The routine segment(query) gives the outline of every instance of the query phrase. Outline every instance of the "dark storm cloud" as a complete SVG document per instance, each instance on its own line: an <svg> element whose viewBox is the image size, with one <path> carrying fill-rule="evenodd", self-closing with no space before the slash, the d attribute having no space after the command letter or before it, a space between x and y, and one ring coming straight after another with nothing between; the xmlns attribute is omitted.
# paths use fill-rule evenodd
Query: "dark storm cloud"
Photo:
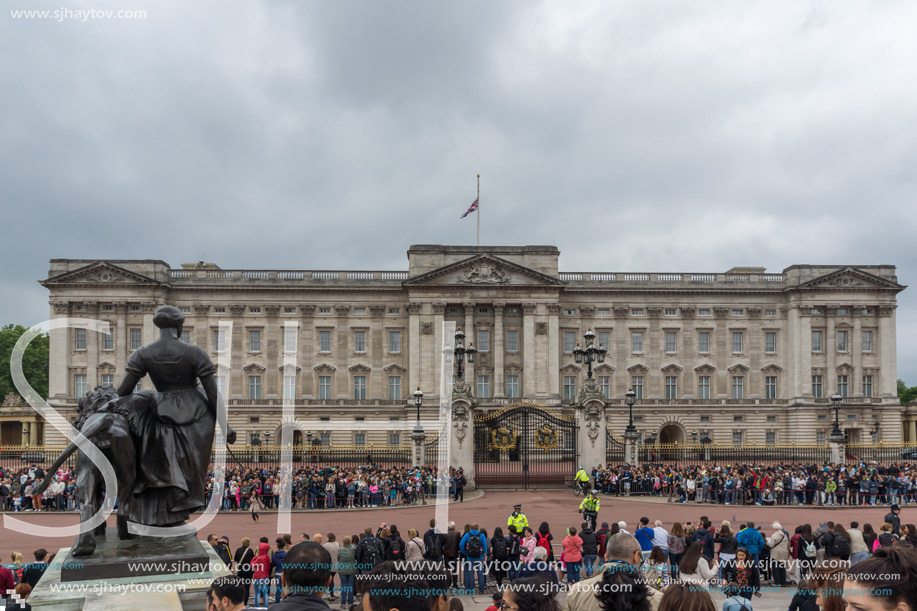
<svg viewBox="0 0 917 611"><path fill-rule="evenodd" d="M564 270L722 271L736 265L763 265L774 272L794 263L897 264L901 283L913 285L914 255L917 82L911 77L917 48L911 32L917 7L903 1L864 5L850 2L383 2L111 3L102 0L68 5L70 9L141 9L146 19L62 22L1 16L0 181L2 185L4 292L0 321L37 322L47 316L46 293L36 285L53 257L163 258L174 266L202 255L225 267L375 268L405 269L409 243L468 243L474 241L474 218L457 219L474 197L475 173L482 173L482 232L485 243L546 243L560 246ZM917 357L906 342L917 330L917 307L910 291L901 294L898 314L899 376L917 384ZM8 9L60 9L49 1L10 0Z"/></svg>

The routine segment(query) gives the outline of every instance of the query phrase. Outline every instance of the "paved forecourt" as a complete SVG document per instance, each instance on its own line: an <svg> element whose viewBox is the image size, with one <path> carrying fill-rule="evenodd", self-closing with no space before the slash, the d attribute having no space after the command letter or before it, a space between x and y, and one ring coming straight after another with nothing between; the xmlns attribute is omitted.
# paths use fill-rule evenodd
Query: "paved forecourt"
<svg viewBox="0 0 917 611"><path fill-rule="evenodd" d="M630 532L641 516L662 520L667 529L674 522L696 521L702 515L707 515L716 526L724 519L734 523L752 520L769 535L771 521L778 520L791 534L798 524L809 523L815 527L822 520L840 521L846 526L853 520L872 524L877 531L889 509L883 506L836 509L817 507L777 507L666 503L663 499L643 499L600 496L599 522L626 521ZM562 540L564 528L581 525L582 520L577 511L581 498L566 490L545 491L487 491L477 498L449 504L449 519L455 521L459 530L467 523L477 522L492 535L494 526L506 527L506 520L514 504L521 502L530 524L536 528L543 521L548 521L557 545ZM425 506L327 511L294 511L292 515L292 532L294 541L298 541L299 533L334 532L338 538L362 532L367 525L376 528L383 522L396 524L405 534L409 528L426 531L430 519L435 517L435 506L431 503ZM229 536L233 550L244 535L255 541L263 535L273 540L277 535L277 513L262 512L260 523L253 523L248 512L221 513L199 533L201 539L210 533ZM22 551L27 559L35 548L44 547L51 551L72 545L73 537L40 538L3 528L0 532L0 557L7 560L11 551ZM14 515L17 519L45 526L75 525L79 517L74 513L44 513L20 512ZM917 523L917 508L902 506L901 523ZM114 515L109 520L109 528L114 528Z"/></svg>

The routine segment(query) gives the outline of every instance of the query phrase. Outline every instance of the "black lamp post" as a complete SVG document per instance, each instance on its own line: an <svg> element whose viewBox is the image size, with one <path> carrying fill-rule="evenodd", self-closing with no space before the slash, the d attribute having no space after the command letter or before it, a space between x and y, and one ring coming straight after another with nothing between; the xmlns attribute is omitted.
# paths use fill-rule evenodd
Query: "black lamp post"
<svg viewBox="0 0 917 611"><path fill-rule="evenodd" d="M416 390L413 394L416 408L416 423L415 430L421 430L420 419L420 409L422 404L424 392L418 386Z"/></svg>
<svg viewBox="0 0 917 611"><path fill-rule="evenodd" d="M464 341L465 335L459 327L455 334L455 345L454 352L457 365L457 370L456 379L463 379L463 362L466 355L468 364L474 364L474 357L476 350L470 341L467 349L464 345Z"/></svg>
<svg viewBox="0 0 917 611"><path fill-rule="evenodd" d="M878 440L878 434L880 427L880 423L878 419L874 421L873 430L873 442L877 442Z"/></svg>
<svg viewBox="0 0 917 611"><path fill-rule="evenodd" d="M576 363L587 363L587 381L592 379L592 362L603 363L608 350L600 343L597 348L594 344L595 334L589 327L584 337L586 346L584 349L577 343L573 351Z"/></svg>
<svg viewBox="0 0 917 611"><path fill-rule="evenodd" d="M633 408L636 398L636 394L631 387L625 394L625 401L629 409L629 423L625 432L631 435L636 435L637 431L633 419Z"/></svg>
<svg viewBox="0 0 917 611"><path fill-rule="evenodd" d="M835 412L835 416L832 433L832 436L838 437L842 435L842 433L839 424L839 410L842 402L842 398L839 393L835 393L831 398Z"/></svg>
<svg viewBox="0 0 917 611"><path fill-rule="evenodd" d="M695 443L697 442L698 436L698 431L696 430L692 430L691 432L692 442Z"/></svg>

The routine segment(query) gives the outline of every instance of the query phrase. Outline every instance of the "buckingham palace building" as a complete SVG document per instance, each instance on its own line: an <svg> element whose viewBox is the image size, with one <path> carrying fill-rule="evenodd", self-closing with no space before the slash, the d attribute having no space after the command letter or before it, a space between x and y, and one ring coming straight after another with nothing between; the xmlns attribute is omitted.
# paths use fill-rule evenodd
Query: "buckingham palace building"
<svg viewBox="0 0 917 611"><path fill-rule="evenodd" d="M332 444L397 443L408 437L415 420L414 389L424 390L423 420L438 416L444 323L455 323L478 352L463 374L479 414L524 399L559 413L572 413L588 372L572 353L589 329L608 352L604 362L594 364L592 375L608 403L608 431L623 431L629 416L622 400L629 388L635 391L634 424L643 436L679 443L699 434L716 442L824 442L834 423L831 395L841 395L840 424L849 441L916 441L915 422L907 421L897 397L895 297L903 288L892 265L793 265L775 274L753 266L697 273L560 272L560 251L554 246L469 246L411 245L406 271L264 270L222 269L217 262L199 262L175 268L160 260L51 260L48 277L39 282L49 290L50 319L70 318L70 326L51 330L49 403L71 420L76 416L77 399L97 385L119 384L130 352L159 337L151 316L159 305L175 305L186 315L182 339L205 348L217 366L217 381L240 441L277 441L284 423L283 406L293 405L296 443L310 439ZM64 437L49 427L38 438L49 444L64 443ZM79 322L92 319L108 323L108 334Z"/></svg>

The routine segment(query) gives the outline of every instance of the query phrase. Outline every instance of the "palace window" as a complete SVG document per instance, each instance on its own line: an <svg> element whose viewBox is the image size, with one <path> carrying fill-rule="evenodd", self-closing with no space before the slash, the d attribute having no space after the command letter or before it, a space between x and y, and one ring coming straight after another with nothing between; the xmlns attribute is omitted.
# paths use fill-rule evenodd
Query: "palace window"
<svg viewBox="0 0 917 611"><path fill-rule="evenodd" d="M388 313L393 315L397 315L401 314L401 308L388 308Z"/></svg>
<svg viewBox="0 0 917 611"><path fill-rule="evenodd" d="M776 353L776 346L777 336L776 332L765 332L765 353Z"/></svg>
<svg viewBox="0 0 917 611"><path fill-rule="evenodd" d="M400 432L389 432L389 445L395 446L399 446L401 443L401 437Z"/></svg>
<svg viewBox="0 0 917 611"><path fill-rule="evenodd" d="M295 400L296 392L296 377L293 375L285 375L283 381L283 399L289 401Z"/></svg>
<svg viewBox="0 0 917 611"><path fill-rule="evenodd" d="M261 376L249 376L249 399L261 399Z"/></svg>
<svg viewBox="0 0 917 611"><path fill-rule="evenodd" d="M506 396L509 398L519 398L519 375L507 375L506 378Z"/></svg>
<svg viewBox="0 0 917 611"><path fill-rule="evenodd" d="M101 386L106 387L114 387L114 374L101 374Z"/></svg>
<svg viewBox="0 0 917 611"><path fill-rule="evenodd" d="M190 331L188 330L183 330L180 337L181 341L185 342L186 343L190 343Z"/></svg>
<svg viewBox="0 0 917 611"><path fill-rule="evenodd" d="M709 316L712 314L711 313L710 309L699 309L698 311L698 315L701 316Z"/></svg>
<svg viewBox="0 0 917 611"><path fill-rule="evenodd" d="M643 376L632 376L632 381L631 388L635 393L635 399L639 400L643 398L644 378Z"/></svg>
<svg viewBox="0 0 917 611"><path fill-rule="evenodd" d="M846 352L848 349L847 338L848 340L848 332L843 330L837 332L837 352Z"/></svg>
<svg viewBox="0 0 917 611"><path fill-rule="evenodd" d="M284 328L284 352L288 353L292 353L296 352L297 336L297 332L296 328Z"/></svg>
<svg viewBox="0 0 917 611"><path fill-rule="evenodd" d="M249 330L249 351L254 352L260 352L261 348L261 332L258 330Z"/></svg>
<svg viewBox="0 0 917 611"><path fill-rule="evenodd" d="M354 388L354 400L366 400L366 376L354 376L353 382Z"/></svg>
<svg viewBox="0 0 917 611"><path fill-rule="evenodd" d="M142 330L138 328L131 328L130 331L130 349L135 350L139 349L142 345Z"/></svg>
<svg viewBox="0 0 917 611"><path fill-rule="evenodd" d="M564 399L571 400L576 398L576 376L564 376Z"/></svg>
<svg viewBox="0 0 917 611"><path fill-rule="evenodd" d="M320 307L319 309L319 313L322 314L329 314L333 311L331 307Z"/></svg>
<svg viewBox="0 0 917 611"><path fill-rule="evenodd" d="M331 376L319 376L319 399L327 400L331 398Z"/></svg>
<svg viewBox="0 0 917 611"><path fill-rule="evenodd" d="M74 377L74 392L76 398L81 398L86 395L87 391L87 378L85 374L75 374Z"/></svg>
<svg viewBox="0 0 917 611"><path fill-rule="evenodd" d="M666 399L677 399L677 376L666 376L665 381L665 395Z"/></svg>
<svg viewBox="0 0 917 611"><path fill-rule="evenodd" d="M776 316L776 310L765 310L765 316Z"/></svg>
<svg viewBox="0 0 917 611"><path fill-rule="evenodd" d="M600 315L609 315L610 311L609 309L605 308L601 308L597 310L597 314Z"/></svg>
<svg viewBox="0 0 917 611"><path fill-rule="evenodd" d="M676 332L665 332L665 353L676 353L677 334Z"/></svg>
<svg viewBox="0 0 917 611"><path fill-rule="evenodd" d="M862 331L862 351L867 352L872 351L872 331Z"/></svg>
<svg viewBox="0 0 917 611"><path fill-rule="evenodd" d="M401 353L401 331L389 331L389 353Z"/></svg>
<svg viewBox="0 0 917 611"><path fill-rule="evenodd" d="M354 331L354 352L366 352L365 331Z"/></svg>
<svg viewBox="0 0 917 611"><path fill-rule="evenodd" d="M103 344L102 349L107 351L114 350L114 337L113 333L110 329L108 332L103 334Z"/></svg>
<svg viewBox="0 0 917 611"><path fill-rule="evenodd" d="M287 314L294 314L298 311L296 307L284 307L284 313Z"/></svg>
<svg viewBox="0 0 917 611"><path fill-rule="evenodd" d="M671 308L667 308L669 309L665 309L665 315L668 316L676 316L677 314L677 309Z"/></svg>
<svg viewBox="0 0 917 611"><path fill-rule="evenodd" d="M564 312L565 315L570 316L575 316L576 314L576 310L574 309L565 309Z"/></svg>
<svg viewBox="0 0 917 611"><path fill-rule="evenodd" d="M825 431L817 431L816 434L816 442L819 443L825 443L827 440L827 432Z"/></svg>
<svg viewBox="0 0 917 611"><path fill-rule="evenodd" d="M353 310L353 314L363 314L367 313L365 307L362 307L358 308L354 308Z"/></svg>
<svg viewBox="0 0 917 611"><path fill-rule="evenodd" d="M634 316L643 316L644 314L644 310L642 309L636 308L631 310L631 315Z"/></svg>
<svg viewBox="0 0 917 611"><path fill-rule="evenodd" d="M699 350L700 353L710 353L710 333L705 331L702 332L699 332L698 340Z"/></svg>
<svg viewBox="0 0 917 611"><path fill-rule="evenodd" d="M564 332L564 352L569 353L573 352L575 345L575 333L567 331L568 332Z"/></svg>
<svg viewBox="0 0 917 611"><path fill-rule="evenodd" d="M87 338L86 329L75 329L75 340L74 344L75 350L86 350L87 346Z"/></svg>
<svg viewBox="0 0 917 611"><path fill-rule="evenodd" d="M319 331L319 352L331 352L331 331Z"/></svg>
<svg viewBox="0 0 917 611"><path fill-rule="evenodd" d="M225 332L221 330L213 330L213 348L214 352L223 352L225 349ZM133 343L133 336L132 341Z"/></svg>
<svg viewBox="0 0 917 611"><path fill-rule="evenodd" d="M401 376L389 376L389 400L402 400L401 383Z"/></svg>
<svg viewBox="0 0 917 611"><path fill-rule="evenodd" d="M824 379L822 375L812 375L812 394L814 398L822 398L824 395L824 386L823 379Z"/></svg>
<svg viewBox="0 0 917 611"><path fill-rule="evenodd" d="M744 312L744 310L740 309L733 309L732 311L732 315L735 316L742 316Z"/></svg>
<svg viewBox="0 0 917 611"><path fill-rule="evenodd" d="M483 329L477 331L477 350L480 352L485 352L489 351L489 330Z"/></svg>
<svg viewBox="0 0 917 611"><path fill-rule="evenodd" d="M732 353L743 353L743 332L732 332Z"/></svg>
<svg viewBox="0 0 917 611"><path fill-rule="evenodd" d="M320 446L330 446L331 442L331 432L320 432L319 435Z"/></svg>
<svg viewBox="0 0 917 611"><path fill-rule="evenodd" d="M863 375L863 396L869 398L873 397L873 375Z"/></svg>
<svg viewBox="0 0 917 611"><path fill-rule="evenodd" d="M812 352L820 352L823 350L822 346L823 332L821 331L812 331Z"/></svg>
<svg viewBox="0 0 917 611"><path fill-rule="evenodd" d="M838 388L838 393L841 397L845 397L849 396L849 375L839 375L837 384Z"/></svg>
<svg viewBox="0 0 917 611"><path fill-rule="evenodd" d="M771 431L767 431L766 434L765 442L769 444L773 444L776 443L776 432Z"/></svg>
<svg viewBox="0 0 917 611"><path fill-rule="evenodd" d="M250 307L249 309L249 313L253 313L258 314L256 313L261 313L261 307Z"/></svg>
<svg viewBox="0 0 917 611"><path fill-rule="evenodd" d="M478 375L477 378L477 396L480 398L490 398L490 379L489 375Z"/></svg>
<svg viewBox="0 0 917 611"><path fill-rule="evenodd" d="M509 352L518 352L518 330L508 330L506 333L506 350Z"/></svg>
<svg viewBox="0 0 917 611"><path fill-rule="evenodd" d="M766 376L765 381L765 399L777 399L777 376Z"/></svg>
<svg viewBox="0 0 917 611"><path fill-rule="evenodd" d="M703 399L710 399L710 394L711 376L699 376L698 381L698 398Z"/></svg>
<svg viewBox="0 0 917 611"><path fill-rule="evenodd" d="M632 353L643 353L643 332L632 332Z"/></svg>
<svg viewBox="0 0 917 611"><path fill-rule="evenodd" d="M742 444L744 439L744 436L742 431L734 431L733 434L733 443L736 444Z"/></svg>
<svg viewBox="0 0 917 611"><path fill-rule="evenodd" d="M599 332L597 335L598 343L607 350L611 349L609 341L610 334L607 332Z"/></svg>
<svg viewBox="0 0 917 611"><path fill-rule="evenodd" d="M744 399L744 376L733 376L732 381L732 399Z"/></svg>
<svg viewBox="0 0 917 611"><path fill-rule="evenodd" d="M215 379L217 387L219 393L225 400L227 396L226 387L226 381L227 379L225 375L216 375Z"/></svg>
<svg viewBox="0 0 917 611"><path fill-rule="evenodd" d="M354 434L354 445L360 446L364 446L366 442L366 436L364 432L358 432Z"/></svg>

